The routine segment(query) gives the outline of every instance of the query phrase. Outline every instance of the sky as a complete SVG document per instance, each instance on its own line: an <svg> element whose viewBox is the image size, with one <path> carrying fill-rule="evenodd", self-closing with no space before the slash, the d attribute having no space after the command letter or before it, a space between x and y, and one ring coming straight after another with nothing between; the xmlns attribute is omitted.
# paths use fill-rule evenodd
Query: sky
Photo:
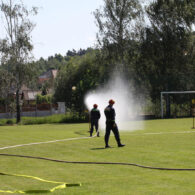
<svg viewBox="0 0 195 195"><path fill-rule="evenodd" d="M38 7L38 15L31 17L31 21L33 21L36 25L32 33L32 39L34 47L33 54L37 61L41 56L46 60L49 56L53 56L56 54L60 54L65 56L67 51L72 49L79 50L80 48L85 49L89 47L93 47L95 43L96 39L96 33L99 31L95 23L95 18L92 12L99 8L103 5L103 0L39 0L23 0L23 3L29 8L33 6Z"/></svg>

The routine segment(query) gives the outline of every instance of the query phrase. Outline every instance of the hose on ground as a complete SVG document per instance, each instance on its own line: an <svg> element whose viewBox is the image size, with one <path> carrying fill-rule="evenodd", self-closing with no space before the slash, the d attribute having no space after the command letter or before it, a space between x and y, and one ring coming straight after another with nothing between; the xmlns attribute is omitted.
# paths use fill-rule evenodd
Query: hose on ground
<svg viewBox="0 0 195 195"><path fill-rule="evenodd" d="M80 164L88 164L105 165L119 165L134 166L142 168L151 169L159 170L176 171L195 171L195 168L166 168L160 167L146 166L138 164L132 163L115 162L97 162L81 161L72 161L60 160L48 158L42 157L30 156L24 155L8 154L4 153L0 153L0 157L1 156L18 157L25 158L37 159L50 161L62 163Z"/></svg>

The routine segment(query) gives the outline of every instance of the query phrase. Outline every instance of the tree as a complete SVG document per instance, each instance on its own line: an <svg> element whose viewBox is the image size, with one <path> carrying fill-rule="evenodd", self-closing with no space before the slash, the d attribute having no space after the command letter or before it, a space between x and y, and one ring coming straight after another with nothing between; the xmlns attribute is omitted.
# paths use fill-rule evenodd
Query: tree
<svg viewBox="0 0 195 195"><path fill-rule="evenodd" d="M156 0L151 3L147 8L146 6L146 12L150 22L150 24L143 30L142 39L141 57L138 65L136 70L139 76L142 77L142 81L149 84L148 85L153 102L157 102L159 98L160 91L181 90L192 90L194 86L188 83L194 83L194 76L195 71L194 67L195 51L195 41L192 29L192 25L194 24L195 20L195 0L189 0L188 1L182 0ZM168 110L168 116L171 112Z"/></svg>
<svg viewBox="0 0 195 195"><path fill-rule="evenodd" d="M66 54L66 55L71 57L77 55L76 52L76 50L74 48L72 51L68 50Z"/></svg>
<svg viewBox="0 0 195 195"><path fill-rule="evenodd" d="M10 93L11 95L11 90L14 86L15 88L15 80L12 74L7 71L3 69L0 69L0 98L2 98L6 100L8 100L8 97Z"/></svg>
<svg viewBox="0 0 195 195"><path fill-rule="evenodd" d="M136 38L138 27L141 20L142 13L142 9L139 0L104 0L104 5L103 9L97 9L94 13L99 31L97 38L100 45L104 50L103 52L107 53L113 60L111 63L119 65L118 69L124 69L124 56L128 49L129 45L129 40Z"/></svg>
<svg viewBox="0 0 195 195"><path fill-rule="evenodd" d="M55 101L61 101L66 102L66 106L73 111L79 112L81 115L84 110L84 97L88 90L95 89L101 81L103 73L102 75L101 67L97 62L97 56L99 52L100 51L93 50L95 51L90 51L84 55L71 57L71 58L66 65L59 72L56 79L55 88L55 93L54 95Z"/></svg>
<svg viewBox="0 0 195 195"><path fill-rule="evenodd" d="M2 16L2 22L5 27L5 38L0 40L0 45L1 61L7 69L14 76L16 88L16 97L17 123L20 122L20 90L23 84L25 84L29 81L32 76L32 67L27 63L30 59L30 52L32 51L33 47L30 34L35 26L29 19L29 15L37 14L37 8L33 7L30 11L23 5L22 1L18 2L13 0L8 0L6 3L2 0L0 4L0 9Z"/></svg>

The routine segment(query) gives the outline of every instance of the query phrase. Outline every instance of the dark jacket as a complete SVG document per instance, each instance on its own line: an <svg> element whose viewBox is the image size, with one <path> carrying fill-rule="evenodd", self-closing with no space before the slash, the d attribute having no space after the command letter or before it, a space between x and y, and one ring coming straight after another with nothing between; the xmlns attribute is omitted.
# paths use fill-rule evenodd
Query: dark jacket
<svg viewBox="0 0 195 195"><path fill-rule="evenodd" d="M90 113L91 120L97 120L101 117L100 112L97 108L93 108Z"/></svg>
<svg viewBox="0 0 195 195"><path fill-rule="evenodd" d="M115 115L115 109L110 105L109 105L105 108L104 112L106 117L106 121L108 122L111 121L115 121L115 117L116 113Z"/></svg>

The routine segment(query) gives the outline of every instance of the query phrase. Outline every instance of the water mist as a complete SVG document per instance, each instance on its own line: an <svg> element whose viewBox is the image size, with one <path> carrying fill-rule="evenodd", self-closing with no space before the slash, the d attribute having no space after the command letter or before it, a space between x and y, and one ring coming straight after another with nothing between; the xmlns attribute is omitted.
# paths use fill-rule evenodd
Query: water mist
<svg viewBox="0 0 195 195"><path fill-rule="evenodd" d="M143 129L143 123L141 120L137 121L136 118L138 116L140 109L140 104L133 95L129 89L129 86L127 86L127 82L125 80L121 75L117 74L110 78L114 78L111 80L104 86L102 86L94 91L90 91L85 97L85 103L89 111L92 109L94 104L97 104L99 109L101 113L101 117L99 121L99 125L101 130L105 130L105 119L104 110L107 105L108 105L108 100L113 99L115 102L114 106L116 114L116 122L120 131L123 130L127 131L130 130L130 131Z"/></svg>

